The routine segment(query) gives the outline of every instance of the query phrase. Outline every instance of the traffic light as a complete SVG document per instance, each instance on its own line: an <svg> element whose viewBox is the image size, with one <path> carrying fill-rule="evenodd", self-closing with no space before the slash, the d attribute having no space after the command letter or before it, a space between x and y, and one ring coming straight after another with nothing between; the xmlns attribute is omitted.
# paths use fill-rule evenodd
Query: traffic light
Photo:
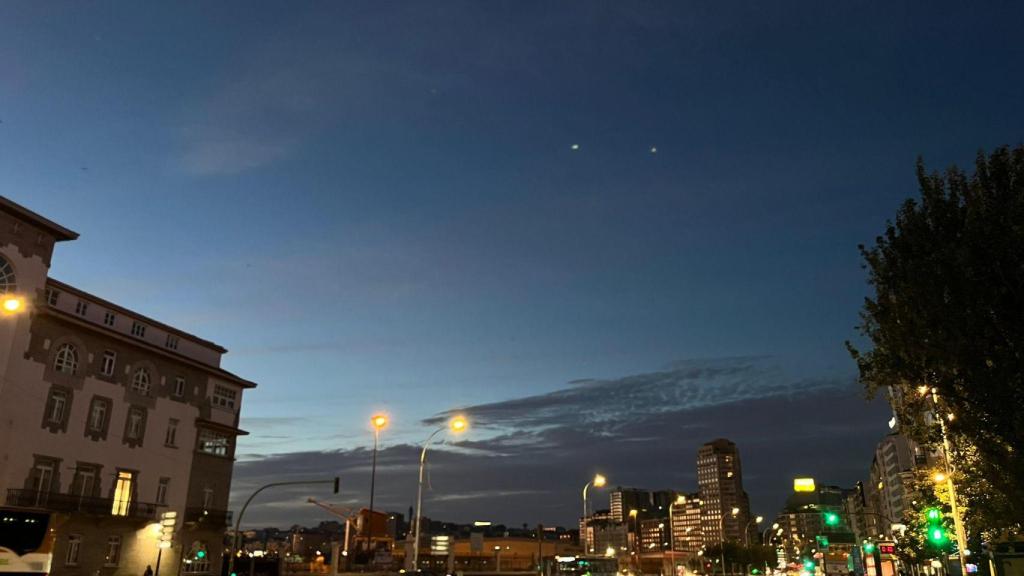
<svg viewBox="0 0 1024 576"><path fill-rule="evenodd" d="M803 561L803 565L806 570L812 572L816 569L816 564L813 559L805 558Z"/></svg>
<svg viewBox="0 0 1024 576"><path fill-rule="evenodd" d="M942 511L938 508L933 507L925 510L925 516L928 523L926 535L928 541L934 546L938 548L944 548L949 542L949 537L942 523L943 517Z"/></svg>
<svg viewBox="0 0 1024 576"><path fill-rule="evenodd" d="M838 513L834 512L826 512L824 515L824 521L827 526L832 527L838 526L840 522L840 517Z"/></svg>
<svg viewBox="0 0 1024 576"><path fill-rule="evenodd" d="M930 526L928 530L928 539L934 546L940 547L948 542L948 536L943 528L939 526Z"/></svg>
<svg viewBox="0 0 1024 576"><path fill-rule="evenodd" d="M206 551L201 549L196 552L196 556L198 559L202 559L206 557Z"/></svg>
<svg viewBox="0 0 1024 576"><path fill-rule="evenodd" d="M865 541L863 544L863 551L867 554L872 554L875 552L876 546L873 542Z"/></svg>

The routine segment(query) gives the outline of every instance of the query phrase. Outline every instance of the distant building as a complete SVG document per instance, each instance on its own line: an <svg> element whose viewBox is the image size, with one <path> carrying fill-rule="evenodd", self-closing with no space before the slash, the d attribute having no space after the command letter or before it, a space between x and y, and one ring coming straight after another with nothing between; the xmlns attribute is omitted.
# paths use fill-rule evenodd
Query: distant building
<svg viewBox="0 0 1024 576"><path fill-rule="evenodd" d="M783 547L789 560L794 561L799 555L817 547L819 536L828 538L833 549L840 547L850 547L855 541L848 519L844 513L847 508L847 503L854 491L842 489L836 486L819 485L812 491L794 492L787 500L783 510L776 520L782 532L780 538L784 543ZM834 513L837 523L831 526L826 524L826 514Z"/></svg>
<svg viewBox="0 0 1024 576"><path fill-rule="evenodd" d="M45 572L55 575L140 574L155 561L157 538L153 525L164 511L177 514L172 546L162 556L166 573L191 575L219 574L236 442L243 391L256 385L219 367L225 348L49 277L54 245L76 239L77 234L0 196L0 293L22 298L23 310L0 316L0 490L3 512L36 515L50 526L54 544Z"/></svg>
<svg viewBox="0 0 1024 576"><path fill-rule="evenodd" d="M675 505L673 509L671 531L674 551L696 554L703 544L701 520L701 506L698 492L683 495L685 503Z"/></svg>
<svg viewBox="0 0 1024 576"><path fill-rule="evenodd" d="M726 439L717 439L704 445L699 449L697 457L697 473L700 498L703 503L701 507L701 528L704 544L719 543L723 537L727 541L744 541L743 531L748 525L750 516L749 507L749 499L742 485L742 470L738 448L734 443ZM737 514L730 513L737 508Z"/></svg>
<svg viewBox="0 0 1024 576"><path fill-rule="evenodd" d="M630 510L646 511L653 507L651 491L637 488L628 488L618 487L609 494L610 504L610 513L612 521L617 522L623 522L629 519Z"/></svg>
<svg viewBox="0 0 1024 576"><path fill-rule="evenodd" d="M639 546L641 552L647 552L667 550L669 547L669 528L667 523L667 519L657 518L652 518L639 521Z"/></svg>

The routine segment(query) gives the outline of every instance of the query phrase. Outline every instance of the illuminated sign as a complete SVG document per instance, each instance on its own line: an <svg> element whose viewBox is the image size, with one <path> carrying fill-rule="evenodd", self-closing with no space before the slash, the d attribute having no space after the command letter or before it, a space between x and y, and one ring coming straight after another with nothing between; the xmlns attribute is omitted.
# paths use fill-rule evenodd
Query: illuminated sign
<svg viewBox="0 0 1024 576"><path fill-rule="evenodd" d="M815 486L815 482L813 478L795 478L793 482L793 487L795 492L814 492L816 487Z"/></svg>

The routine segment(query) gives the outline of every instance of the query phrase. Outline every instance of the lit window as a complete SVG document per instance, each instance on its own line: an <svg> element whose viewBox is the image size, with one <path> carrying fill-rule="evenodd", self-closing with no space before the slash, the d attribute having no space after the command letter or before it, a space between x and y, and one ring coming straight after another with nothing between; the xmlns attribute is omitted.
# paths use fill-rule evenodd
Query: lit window
<svg viewBox="0 0 1024 576"><path fill-rule="evenodd" d="M200 430L198 444L199 451L204 453L222 456L228 455L230 444L230 438L226 435L209 430Z"/></svg>
<svg viewBox="0 0 1024 576"><path fill-rule="evenodd" d="M177 350L179 342L179 339L176 335L168 334L166 339L165 346L167 349Z"/></svg>
<svg viewBox="0 0 1024 576"><path fill-rule="evenodd" d="M121 547L121 537L116 535L108 537L104 566L110 567L119 565Z"/></svg>
<svg viewBox="0 0 1024 576"><path fill-rule="evenodd" d="M132 336L135 336L141 338L145 338L146 326L138 322L133 322L131 332Z"/></svg>
<svg viewBox="0 0 1024 576"><path fill-rule="evenodd" d="M130 505L133 488L133 473L128 471L119 471L116 481L111 515L120 516L127 516Z"/></svg>
<svg viewBox="0 0 1024 576"><path fill-rule="evenodd" d="M70 566L76 566L78 563L82 538L78 535L69 535L68 540L68 546L65 558L65 565Z"/></svg>
<svg viewBox="0 0 1024 576"><path fill-rule="evenodd" d="M58 372L74 375L76 371L78 361L77 352L74 346L66 343L59 348L56 355L54 363L54 369Z"/></svg>
<svg viewBox="0 0 1024 576"><path fill-rule="evenodd" d="M237 391L222 385L215 385L212 399L212 403L217 406L232 409L234 408L237 395Z"/></svg>
<svg viewBox="0 0 1024 576"><path fill-rule="evenodd" d="M111 376L114 374L116 362L116 352L107 349L103 354L101 368L101 374L107 376Z"/></svg>
<svg viewBox="0 0 1024 576"><path fill-rule="evenodd" d="M134 374L132 384L132 390L137 393L148 397L150 390L150 376L148 371L144 368L138 368Z"/></svg>
<svg viewBox="0 0 1024 576"><path fill-rule="evenodd" d="M104 312L103 324L110 327L114 326L116 315L109 311Z"/></svg>
<svg viewBox="0 0 1024 576"><path fill-rule="evenodd" d="M75 313L80 316L85 316L87 312L88 308L88 302L82 300L78 300L75 309Z"/></svg>
<svg viewBox="0 0 1024 576"><path fill-rule="evenodd" d="M175 378L175 382L173 394L177 397L183 397L185 392L185 379L179 376Z"/></svg>

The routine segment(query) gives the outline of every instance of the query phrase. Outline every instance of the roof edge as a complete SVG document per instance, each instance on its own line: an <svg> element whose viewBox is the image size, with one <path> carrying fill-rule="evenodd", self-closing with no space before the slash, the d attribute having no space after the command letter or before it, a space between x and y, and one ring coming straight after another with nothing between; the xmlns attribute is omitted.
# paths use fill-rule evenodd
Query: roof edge
<svg viewBox="0 0 1024 576"><path fill-rule="evenodd" d="M53 234L57 241L63 241L74 240L78 238L79 234L15 202L4 196L0 195L0 209L27 220Z"/></svg>

